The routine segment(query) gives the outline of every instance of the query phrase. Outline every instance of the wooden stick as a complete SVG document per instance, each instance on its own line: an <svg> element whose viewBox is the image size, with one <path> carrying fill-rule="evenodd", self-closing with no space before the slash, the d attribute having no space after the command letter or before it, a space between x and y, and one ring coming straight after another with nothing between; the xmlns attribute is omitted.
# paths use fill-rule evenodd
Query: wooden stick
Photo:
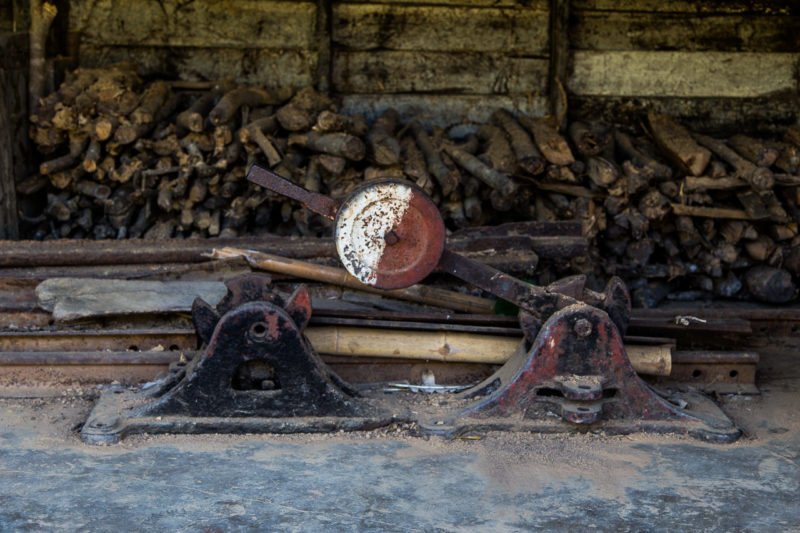
<svg viewBox="0 0 800 533"><path fill-rule="evenodd" d="M50 27L57 13L57 9L55 5L48 2L41 2L41 0L31 0L30 4L29 61L29 110L31 115L36 113L40 100L43 96L46 76L45 69L46 58L45 53L45 46Z"/></svg>
<svg viewBox="0 0 800 533"><path fill-rule="evenodd" d="M679 215L693 216L711 218L733 219L744 220L753 220L745 211L737 209L721 208L716 208L701 206L694 206L672 203L670 205L674 214Z"/></svg>
<svg viewBox="0 0 800 533"><path fill-rule="evenodd" d="M743 180L733 177L725 177L717 178L701 176L699 177L687 176L684 181L684 190L688 192L715 190L727 190L736 189L749 186L749 184Z"/></svg>
<svg viewBox="0 0 800 533"><path fill-rule="evenodd" d="M510 197L517 191L517 184L510 179L508 175L492 168L484 164L476 157L467 152L451 146L445 146L444 149L448 155L450 155L457 164L491 187L504 197Z"/></svg>
<svg viewBox="0 0 800 533"><path fill-rule="evenodd" d="M315 151L345 158L354 161L359 161L363 159L366 153L366 147L364 143L360 138L344 133L339 132L322 134L312 131L304 133L291 134L289 137L289 146L296 145L306 147Z"/></svg>
<svg viewBox="0 0 800 533"><path fill-rule="evenodd" d="M766 191L772 188L775 182L773 174L768 168L759 167L742 157L722 142L705 135L695 134L694 136L697 141L736 169L736 175L750 183L753 188L758 191Z"/></svg>
<svg viewBox="0 0 800 533"><path fill-rule="evenodd" d="M216 259L225 259L237 257L244 257L252 267L274 272L332 284L397 298L451 309L462 312L479 313L492 313L495 301L436 288L420 285L414 285L405 289L387 290L379 289L363 284L343 269L319 265L255 251L227 247L213 250L209 257Z"/></svg>
<svg viewBox="0 0 800 533"><path fill-rule="evenodd" d="M469 363L503 364L513 355L522 341L521 337L492 335L447 331L415 331L361 327L317 326L308 328L303 332L319 354L352 357L371 357ZM642 374L665 376L671 374L671 345L625 345L626 352L635 370Z"/></svg>
<svg viewBox="0 0 800 533"><path fill-rule="evenodd" d="M430 137L421 124L414 120L410 125L411 130L418 146L425 158L428 169L439 184L443 195L448 196L458 185L457 176L444 164Z"/></svg>

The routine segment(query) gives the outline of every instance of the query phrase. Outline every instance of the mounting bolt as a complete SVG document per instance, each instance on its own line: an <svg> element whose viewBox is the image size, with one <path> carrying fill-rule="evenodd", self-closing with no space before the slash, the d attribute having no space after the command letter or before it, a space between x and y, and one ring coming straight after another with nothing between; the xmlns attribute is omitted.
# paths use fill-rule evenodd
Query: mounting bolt
<svg viewBox="0 0 800 533"><path fill-rule="evenodd" d="M592 326L590 322L585 318L581 318L575 322L574 326L574 330L576 334L580 337L585 337L592 333Z"/></svg>
<svg viewBox="0 0 800 533"><path fill-rule="evenodd" d="M384 235L384 239L388 245L392 246L398 243L400 239L398 235L392 230L391 230Z"/></svg>

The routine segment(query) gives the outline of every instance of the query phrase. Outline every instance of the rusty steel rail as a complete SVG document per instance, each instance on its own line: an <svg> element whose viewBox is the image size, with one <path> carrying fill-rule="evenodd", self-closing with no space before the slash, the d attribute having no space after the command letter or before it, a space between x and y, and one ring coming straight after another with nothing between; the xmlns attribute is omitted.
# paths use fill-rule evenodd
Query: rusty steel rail
<svg viewBox="0 0 800 533"><path fill-rule="evenodd" d="M0 378L13 368L15 376L41 374L48 379L40 370L47 367L50 371L60 368L70 368L68 375L86 381L100 382L114 375L125 380L142 379L142 371L130 373L132 368L149 369L150 378L182 357L190 359L197 353L197 336L192 328L152 328L144 329L32 331L0 331ZM743 351L675 351L673 357L673 369L670 377L658 379L660 383L709 392L726 393L758 393L755 382L758 353ZM475 331L475 325L378 320L335 319L331 317L317 317L312 323L319 325L364 325L419 330ZM376 360L368 358L363 363L373 366L387 365L396 369L402 366L410 371L418 367L421 361ZM665 344L672 340L667 338L629 336L625 341L646 344ZM515 328L499 326L476 326L485 334L507 334L519 332ZM351 366L359 360L350 360L344 363L334 358L335 366ZM470 364L459 367L466 373ZM506 322L501 319L494 324Z"/></svg>
<svg viewBox="0 0 800 533"><path fill-rule="evenodd" d="M32 331L0 331L0 352L19 352L23 351L36 352L80 352L109 350L148 351L161 350L166 351L195 350L197 346L197 339L193 329L158 329L68 330L46 331L42 330Z"/></svg>

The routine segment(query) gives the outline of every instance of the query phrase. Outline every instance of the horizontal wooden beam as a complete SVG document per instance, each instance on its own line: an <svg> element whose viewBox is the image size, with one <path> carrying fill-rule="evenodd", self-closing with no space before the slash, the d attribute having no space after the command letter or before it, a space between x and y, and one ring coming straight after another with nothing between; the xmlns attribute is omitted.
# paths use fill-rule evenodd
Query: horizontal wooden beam
<svg viewBox="0 0 800 533"><path fill-rule="evenodd" d="M470 52L502 52L508 55L546 53L548 48L548 13L546 4L537 6L486 7L433 6L359 3L337 3L333 6L332 21L332 38L335 45L346 49L361 50L377 49L390 50Z"/></svg>
<svg viewBox="0 0 800 533"><path fill-rule="evenodd" d="M631 11L667 13L671 12L690 13L705 13L774 14L788 14L797 12L797 3L793 0L771 0L767 2L754 2L749 0L702 1L689 0L572 0L572 8L578 10Z"/></svg>
<svg viewBox="0 0 800 533"><path fill-rule="evenodd" d="M313 47L315 42L316 6L315 2L291 1L265 1L249 0L233 2L220 2L213 0L195 0L191 2L182 2L178 0L119 2L111 0L77 0L70 3L70 29L81 33L82 43L109 46L238 47L261 48L301 49Z"/></svg>
<svg viewBox="0 0 800 533"><path fill-rule="evenodd" d="M800 16L773 15L769 16L742 15L738 14L704 15L692 13L660 13L584 11L574 14L570 34L574 49L591 50L671 50L694 51L763 52L797 52L796 37L800 31Z"/></svg>
<svg viewBox="0 0 800 533"><path fill-rule="evenodd" d="M270 49L190 47L175 48L165 45L139 46L91 45L82 45L80 49L81 65L87 67L100 66L136 58L140 72L146 75L169 73L182 80L219 80L230 78L240 83L257 85L266 88L273 88L289 85L300 87L312 85L316 82L318 54L317 50L292 50Z"/></svg>
<svg viewBox="0 0 800 533"><path fill-rule="evenodd" d="M574 56L574 68L569 84L570 91L577 95L608 96L666 96L689 97L758 97L781 91L797 90L796 71L800 54L778 53L688 52L654 51L575 51Z"/></svg>
<svg viewBox="0 0 800 533"><path fill-rule="evenodd" d="M362 113L371 121L389 108L397 109L403 121L418 118L419 122L428 127L432 125L447 126L455 124L470 123L480 124L489 122L492 113L499 107L516 113L520 112L533 116L544 116L547 112L547 98L540 94L494 95L490 98L480 95L420 94L376 94L362 94L342 95L341 110L346 113Z"/></svg>
<svg viewBox="0 0 800 533"><path fill-rule="evenodd" d="M364 52L339 52L333 55L333 87L339 93L368 93L443 92L477 94L517 94L529 91L540 92L546 90L547 60L536 58L516 58L498 54L472 54L425 52L368 51Z"/></svg>

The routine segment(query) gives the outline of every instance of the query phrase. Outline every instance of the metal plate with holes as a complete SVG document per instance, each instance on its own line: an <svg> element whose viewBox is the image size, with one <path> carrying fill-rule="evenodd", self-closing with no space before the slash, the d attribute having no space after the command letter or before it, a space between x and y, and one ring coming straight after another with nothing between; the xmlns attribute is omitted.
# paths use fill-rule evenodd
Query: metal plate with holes
<svg viewBox="0 0 800 533"><path fill-rule="evenodd" d="M444 248L445 236L444 224L434 203L418 188L404 183L392 182L377 182L368 184L353 191L337 212L335 236L338 254L348 272L363 283L381 288L389 289L409 286L422 280L437 266Z"/></svg>

